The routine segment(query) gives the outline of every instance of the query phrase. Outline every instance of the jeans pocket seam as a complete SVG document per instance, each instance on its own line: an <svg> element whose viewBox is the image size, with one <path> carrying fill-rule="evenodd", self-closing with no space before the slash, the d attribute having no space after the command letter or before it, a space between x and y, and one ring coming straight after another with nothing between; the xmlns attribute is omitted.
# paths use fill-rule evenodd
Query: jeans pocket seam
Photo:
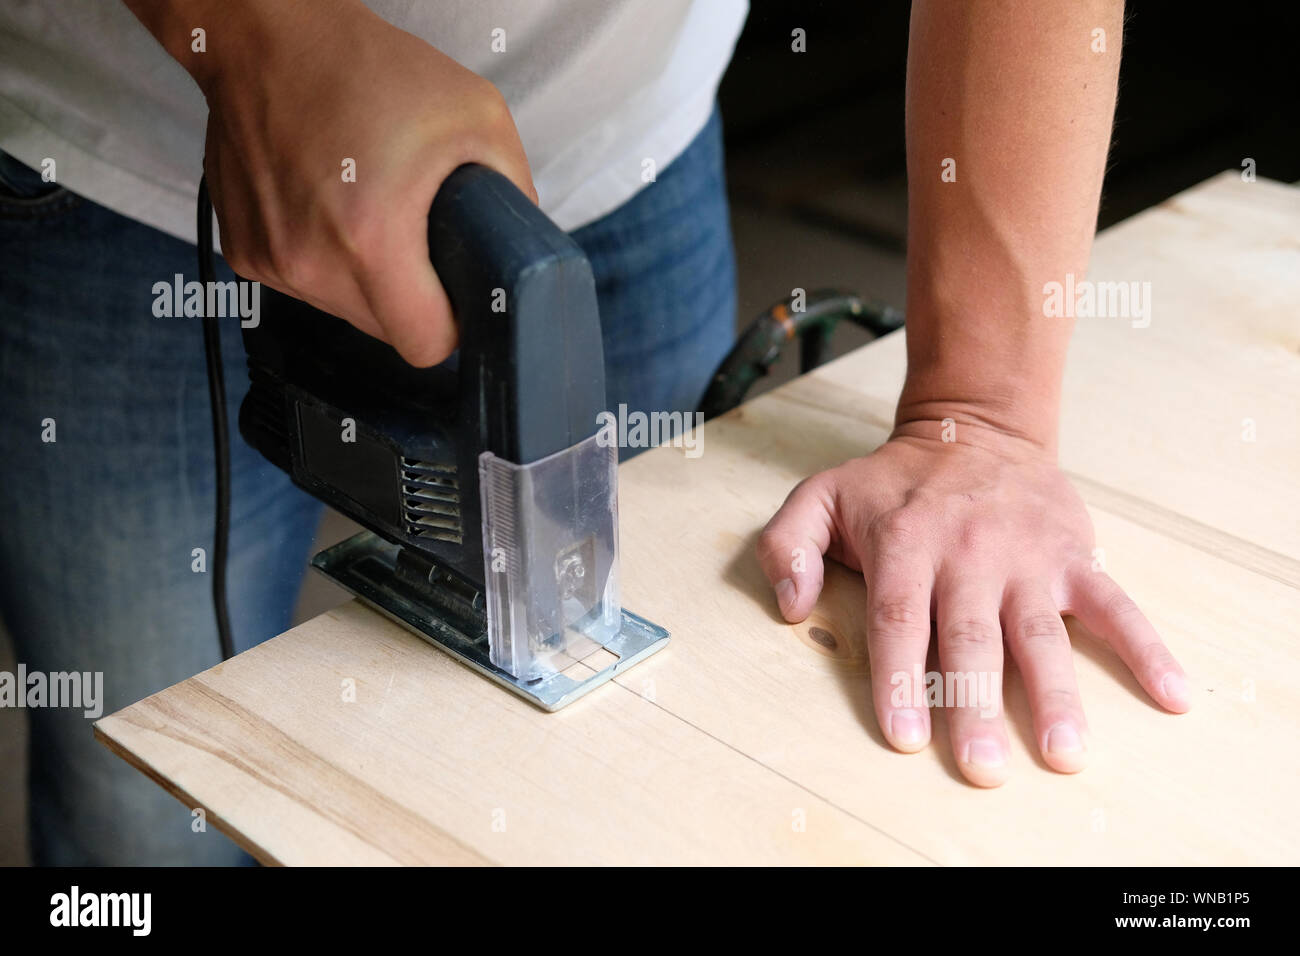
<svg viewBox="0 0 1300 956"><path fill-rule="evenodd" d="M49 218L71 210L82 202L82 197L60 186L54 191L44 195L33 197L21 197L0 193L0 219L19 220L35 220Z"/></svg>

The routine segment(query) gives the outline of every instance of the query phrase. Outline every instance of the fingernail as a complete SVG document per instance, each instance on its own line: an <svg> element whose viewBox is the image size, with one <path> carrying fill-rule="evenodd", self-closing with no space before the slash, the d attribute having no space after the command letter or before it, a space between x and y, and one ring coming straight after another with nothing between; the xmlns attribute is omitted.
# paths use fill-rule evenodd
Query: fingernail
<svg viewBox="0 0 1300 956"><path fill-rule="evenodd" d="M796 589L793 581L788 577L777 582L774 588L778 604L783 613L788 614L794 603L796 595Z"/></svg>
<svg viewBox="0 0 1300 956"><path fill-rule="evenodd" d="M1184 704L1189 703L1189 685L1183 676L1177 673L1169 673L1162 680L1162 690L1165 696L1174 701Z"/></svg>
<svg viewBox="0 0 1300 956"><path fill-rule="evenodd" d="M995 741L984 739L975 739L968 743L966 749L966 763L973 765L992 768L1004 765L1006 761L1002 746Z"/></svg>
<svg viewBox="0 0 1300 956"><path fill-rule="evenodd" d="M1046 749L1049 753L1060 754L1075 753L1084 750L1082 739L1076 729L1068 723L1060 723L1051 728L1047 736Z"/></svg>
<svg viewBox="0 0 1300 956"><path fill-rule="evenodd" d="M896 744L903 746L913 746L924 742L926 738L926 732L924 720L919 712L909 709L904 709L892 712L889 719L889 730L890 736Z"/></svg>

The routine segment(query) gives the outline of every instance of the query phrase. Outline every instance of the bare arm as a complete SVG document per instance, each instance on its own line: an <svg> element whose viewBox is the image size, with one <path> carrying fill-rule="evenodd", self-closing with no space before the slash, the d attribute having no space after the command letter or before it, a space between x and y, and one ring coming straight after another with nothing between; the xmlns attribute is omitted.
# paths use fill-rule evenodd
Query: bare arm
<svg viewBox="0 0 1300 956"><path fill-rule="evenodd" d="M1071 320L1043 317L1043 284L1086 272L1107 153L1118 80L1123 0L1058 3L1029 0L957 3L919 0L912 7L907 96L909 207L908 294L908 376L896 420L905 431L947 417L1000 429L1055 449L1060 386ZM1105 52L1094 52L1096 29L1104 30Z"/></svg>
<svg viewBox="0 0 1300 956"><path fill-rule="evenodd" d="M1084 768L1089 737L1062 615L1075 615L1114 649L1153 698L1172 712L1189 708L1188 689L1180 667L1132 600L1092 561L1093 531L1085 507L1056 465L1058 412L1070 323L1044 315L1044 284L1084 273L1091 243L1116 91L1122 11L1120 0L1056 3L1045 0L916 0L912 14L907 106L910 208L907 321L908 371L890 439L872 454L810 477L793 491L759 538L758 554L787 621L804 620L823 586L823 553L861 571L867 584L866 612L874 709L885 737L897 749L913 753L929 743L932 719L924 696L914 692L924 673L933 622L946 688L972 675L983 690L975 700L945 700L954 755L963 774L977 785L996 786L1008 778L1010 747L1000 703L1005 647L1016 660L1030 700L1039 750L1048 766L1067 773ZM1107 53L1092 52L1097 28L1105 30Z"/></svg>

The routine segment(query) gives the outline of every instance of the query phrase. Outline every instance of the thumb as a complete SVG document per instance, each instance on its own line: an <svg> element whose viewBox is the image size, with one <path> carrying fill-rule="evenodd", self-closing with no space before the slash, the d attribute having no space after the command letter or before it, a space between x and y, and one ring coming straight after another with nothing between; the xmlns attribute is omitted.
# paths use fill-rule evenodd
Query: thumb
<svg viewBox="0 0 1300 956"><path fill-rule="evenodd" d="M821 591L824 578L823 556L830 546L833 532L832 499L828 472L804 480L795 487L761 533L756 548L757 556L767 578L773 586L781 613L788 622L796 623L805 619L811 611Z"/></svg>
<svg viewBox="0 0 1300 956"><path fill-rule="evenodd" d="M419 367L432 366L445 360L457 347L458 333L447 294L431 263L427 239L427 215L422 204L413 204L410 210L403 211L389 228L373 235L365 247L362 260L354 275L374 324L382 330L382 338L394 347L408 364Z"/></svg>

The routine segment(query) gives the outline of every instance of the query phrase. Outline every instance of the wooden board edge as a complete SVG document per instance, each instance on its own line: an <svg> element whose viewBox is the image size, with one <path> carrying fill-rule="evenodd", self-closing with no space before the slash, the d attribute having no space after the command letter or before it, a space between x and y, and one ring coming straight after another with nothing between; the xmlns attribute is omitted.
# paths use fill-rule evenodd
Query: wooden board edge
<svg viewBox="0 0 1300 956"><path fill-rule="evenodd" d="M246 837L219 814L207 808L204 802L196 799L187 791L172 782L136 754L120 743L101 728L102 720L95 722L92 726L95 739L107 749L142 773L187 807L204 806L207 819L224 835L264 866L284 866L283 862L278 859L268 850Z"/></svg>

